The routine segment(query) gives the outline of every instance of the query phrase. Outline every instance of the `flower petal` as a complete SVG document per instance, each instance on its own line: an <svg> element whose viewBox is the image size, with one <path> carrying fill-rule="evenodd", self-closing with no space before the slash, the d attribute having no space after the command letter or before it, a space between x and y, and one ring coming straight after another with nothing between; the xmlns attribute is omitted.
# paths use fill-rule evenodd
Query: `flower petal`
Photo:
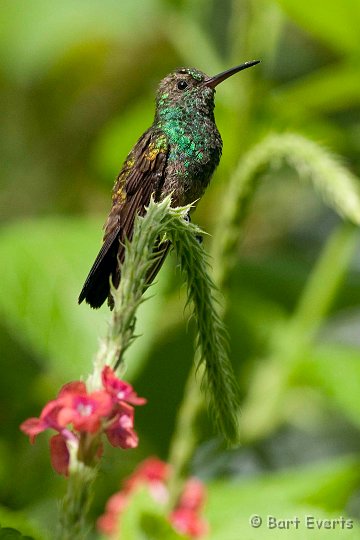
<svg viewBox="0 0 360 540"><path fill-rule="evenodd" d="M52 437L49 441L51 461L52 466L57 473L63 475L68 476L69 471L69 467L70 455L65 441L61 434L57 434Z"/></svg>
<svg viewBox="0 0 360 540"><path fill-rule="evenodd" d="M63 396L62 400L63 406L58 415L58 421L60 426L64 427L72 422L75 429L82 432L96 433L101 427L102 421L108 417L112 411L113 407L113 403L110 396L103 390L87 394L68 394Z"/></svg>
<svg viewBox="0 0 360 540"><path fill-rule="evenodd" d="M131 385L120 379L116 377L115 373L110 366L104 366L102 373L102 379L103 385L105 389L117 402L121 401L125 401L134 405L142 405L146 403L146 399L138 396Z"/></svg>
<svg viewBox="0 0 360 540"><path fill-rule="evenodd" d="M178 507L185 508L196 511L200 509L203 505L205 501L205 489L204 485L201 481L194 477L189 479L188 479L185 485L179 501Z"/></svg>
<svg viewBox="0 0 360 540"><path fill-rule="evenodd" d="M69 395L74 394L78 395L79 394L86 394L87 392L85 383L82 381L74 381L67 383L63 386L59 392L58 397L59 398Z"/></svg>
<svg viewBox="0 0 360 540"><path fill-rule="evenodd" d="M25 434L29 436L31 445L32 444L34 444L36 436L43 431L47 429L47 427L46 423L39 418L37 418L33 417L26 420L20 425L20 428Z"/></svg>
<svg viewBox="0 0 360 540"><path fill-rule="evenodd" d="M174 527L179 533L187 535L193 538L198 538L204 535L208 532L208 526L205 520L198 516L195 511L185 508L178 508L173 511L170 516L170 521Z"/></svg>

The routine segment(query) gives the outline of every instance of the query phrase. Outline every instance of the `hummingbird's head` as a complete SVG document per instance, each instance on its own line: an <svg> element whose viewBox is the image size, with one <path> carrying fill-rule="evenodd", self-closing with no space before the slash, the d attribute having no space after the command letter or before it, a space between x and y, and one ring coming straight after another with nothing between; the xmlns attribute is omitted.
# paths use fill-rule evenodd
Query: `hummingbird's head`
<svg viewBox="0 0 360 540"><path fill-rule="evenodd" d="M178 108L180 111L185 109L190 111L199 108L205 112L212 111L214 107L214 89L204 85L204 81L208 78L204 73L194 68L180 68L166 76L160 83L157 92L156 101L157 111L161 113L169 109Z"/></svg>
<svg viewBox="0 0 360 540"><path fill-rule="evenodd" d="M199 111L205 114L212 114L214 103L215 87L223 81L234 74L242 70L257 64L260 61L251 61L222 72L212 77L207 76L206 74L194 68L180 68L166 76L160 83L158 89L156 99L156 106L157 114L163 115L169 114L176 109L183 111L192 112Z"/></svg>

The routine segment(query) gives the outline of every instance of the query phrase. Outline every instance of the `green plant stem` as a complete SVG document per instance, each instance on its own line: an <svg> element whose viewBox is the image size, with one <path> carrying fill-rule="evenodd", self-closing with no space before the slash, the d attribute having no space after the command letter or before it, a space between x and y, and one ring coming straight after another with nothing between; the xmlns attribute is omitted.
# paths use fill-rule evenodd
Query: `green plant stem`
<svg viewBox="0 0 360 540"><path fill-rule="evenodd" d="M350 223L344 223L337 228L329 238L317 263L307 282L306 286L301 296L295 313L292 319L291 325L294 331L308 341L312 339L314 335L318 330L331 305L345 275L351 260L358 244L359 230L357 226Z"/></svg>
<svg viewBox="0 0 360 540"><path fill-rule="evenodd" d="M121 270L121 280L118 289L112 291L114 302L114 309L107 339L102 348L96 362L96 375L91 383L95 384L104 363L111 365L116 369L122 362L124 352L134 339L136 310L143 300L143 292L146 287L147 276L154 263L153 249L159 238L170 242L176 254L186 281L188 294L188 303L191 307L196 327L197 366L204 364L202 384L207 396L210 410L216 427L228 443L233 444L238 440L238 424L237 420L238 392L228 355L227 333L218 311L218 293L209 273L208 255L197 239L202 232L198 227L185 219L191 207L172 208L170 196L158 203L151 202L144 217L136 217L132 241L126 243L125 250L125 258Z"/></svg>
<svg viewBox="0 0 360 540"><path fill-rule="evenodd" d="M193 316L196 326L196 332L197 366L205 365L204 375L201 382L206 394L211 416L219 433L223 436L227 444L233 445L238 443L238 421L237 416L239 405L239 395L236 382L228 354L228 336L220 314L217 290L209 274L208 256L201 244L197 241L197 234L189 235L185 227L175 233L169 229L169 235L180 262L181 269L185 275L188 292L188 302L192 307ZM199 257L194 261L193 253L198 253Z"/></svg>
<svg viewBox="0 0 360 540"><path fill-rule="evenodd" d="M339 214L355 224L360 225L360 195L357 178L346 168L341 164L338 158L319 145L297 134L285 133L268 136L253 147L243 156L232 176L225 194L220 221L214 235L214 273L215 281L223 291L237 257L237 247L242 234L245 220L262 172L267 169L277 167L284 162L297 172L301 180L308 179L323 198L325 202Z"/></svg>
<svg viewBox="0 0 360 540"><path fill-rule="evenodd" d="M351 224L347 223L340 226L329 238L309 278L294 314L284 327L278 329L274 336L272 350L269 358L262 361L255 372L250 387L250 392L242 408L240 423L242 436L248 441L253 441L270 433L286 418L287 412L284 401L289 385L289 380L311 344L321 324L328 312L346 272L350 261L358 244L358 228Z"/></svg>
<svg viewBox="0 0 360 540"><path fill-rule="evenodd" d="M309 178L330 205L355 223L360 224L360 197L355 177L333 156L321 147L299 135L283 134L267 137L243 156L228 185L220 221L214 236L213 249L213 273L219 289L224 290L236 259L237 247L243 230L243 226L258 183L260 173L267 167L275 165L283 161L295 169L301 178ZM354 230L350 225L346 225L333 235L309 280L296 312L288 326L282 332L284 337L279 338L270 360L261 364L255 374L251 392L244 406L240 422L242 436L249 439L256 438L257 434L270 431L272 427L272 418L279 418L284 387L299 356L319 326L329 307L354 249ZM180 409L170 453L170 460L174 469L173 485L175 495L180 477L196 447L195 431L190 429L195 422L202 404L198 387L193 384L193 374L190 373L184 400ZM185 423L190 431L187 441L183 433Z"/></svg>
<svg viewBox="0 0 360 540"><path fill-rule="evenodd" d="M55 540L84 540L89 530L87 522L87 516L92 496L92 490L93 482L97 473L97 468L90 468L79 464L79 466L70 472L67 482L67 492L60 506L60 513L59 526Z"/></svg>
<svg viewBox="0 0 360 540"><path fill-rule="evenodd" d="M186 218L192 205L180 208L172 208L170 196L166 198L158 203L151 202L144 217L136 217L132 240L126 244L124 262L121 268L121 280L118 289L112 291L114 302L114 309L107 339L103 343L95 361L94 372L87 382L91 389L99 388L102 367L107 363L116 369L123 364L123 354L135 338L136 311L142 300L148 274L155 260L153 250L159 239L170 241L179 261L187 286L188 298L187 302L191 309L196 328L196 343L195 368L191 373L187 386L186 396L179 417L179 422L171 452L171 459L174 473L171 481L172 491L172 500L176 498L179 480L188 463L196 443L195 420L202 403L197 377L201 376L201 385L205 390L211 415L218 430L229 445L238 442L238 391L228 354L226 330L219 314L217 290L209 274L208 256L198 239L201 230Z"/></svg>
<svg viewBox="0 0 360 540"><path fill-rule="evenodd" d="M202 376L203 366L200 366L198 370L193 366L190 371L184 391L184 396L177 414L176 425L170 448L168 461L171 467L171 473L169 485L170 499L168 508L172 509L176 503L181 490L182 480L187 475L189 464L193 455L198 442L197 424L197 420L205 404L197 378Z"/></svg>

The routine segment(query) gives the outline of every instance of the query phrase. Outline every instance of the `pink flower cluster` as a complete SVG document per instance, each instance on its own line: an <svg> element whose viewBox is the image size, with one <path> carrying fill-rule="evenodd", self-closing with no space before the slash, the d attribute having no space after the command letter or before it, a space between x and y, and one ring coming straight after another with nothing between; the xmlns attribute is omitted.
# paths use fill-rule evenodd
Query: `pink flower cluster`
<svg viewBox="0 0 360 540"><path fill-rule="evenodd" d="M149 458L141 463L131 476L124 482L123 489L111 496L106 505L106 512L98 519L98 528L104 534L119 538L119 526L121 515L129 503L132 495L137 487L145 485L156 502L163 506L168 502L169 496L167 482L170 471L169 465L156 458ZM190 478L185 484L181 495L175 508L168 517L169 521L177 532L191 538L199 538L208 532L208 526L205 520L199 515L203 507L205 499L205 490L203 484L197 478Z"/></svg>
<svg viewBox="0 0 360 540"><path fill-rule="evenodd" d="M137 395L131 385L117 378L114 372L109 366L104 366L101 376L103 388L89 393L84 382L78 381L71 382L63 386L56 399L46 404L41 413L39 418L30 418L23 422L20 427L22 431L30 437L30 442L34 443L37 435L48 428L59 432L50 439L51 464L57 473L67 475L69 471L70 456L69 447L76 448L77 459L87 465L91 467L102 452L101 436L104 432L111 445L125 449L132 448L138 446L138 438L134 428L134 405L142 405L147 401Z"/></svg>

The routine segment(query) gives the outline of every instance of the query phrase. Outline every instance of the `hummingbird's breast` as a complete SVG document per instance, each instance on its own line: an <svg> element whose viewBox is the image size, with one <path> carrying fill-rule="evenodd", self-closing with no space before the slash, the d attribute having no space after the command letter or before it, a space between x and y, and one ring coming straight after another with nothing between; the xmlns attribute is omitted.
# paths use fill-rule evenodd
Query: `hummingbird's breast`
<svg viewBox="0 0 360 540"><path fill-rule="evenodd" d="M172 122L165 123L161 127L167 137L169 145L169 151L165 179L162 191L164 195L172 193L174 205L184 205L193 202L202 196L210 180L212 175L220 160L222 148L222 140L213 118L199 113L195 113L191 115L182 116L180 119L174 118Z"/></svg>

